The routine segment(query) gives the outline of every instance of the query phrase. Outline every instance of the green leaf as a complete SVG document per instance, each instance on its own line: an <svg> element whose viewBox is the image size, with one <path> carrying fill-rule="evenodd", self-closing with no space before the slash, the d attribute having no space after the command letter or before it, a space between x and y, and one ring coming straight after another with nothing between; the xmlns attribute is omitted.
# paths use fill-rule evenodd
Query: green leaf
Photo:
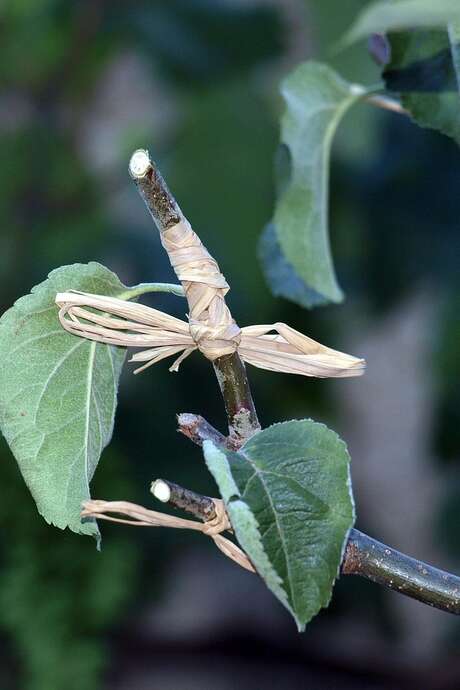
<svg viewBox="0 0 460 690"><path fill-rule="evenodd" d="M203 445L206 462L218 485L238 541L269 588L294 616L300 630L330 601L333 585L338 573L348 534L354 522L354 509L349 471L349 456L345 445L335 433L322 424L307 420L295 420L271 426L252 437L238 452L217 448L209 440Z"/></svg>
<svg viewBox="0 0 460 690"><path fill-rule="evenodd" d="M460 3L456 0L400 0L396 2L389 2L385 0L380 0L369 5L361 12L345 36L342 40L342 44L349 44L366 37L373 33L385 33L391 31L398 31L416 28L443 27L452 21L460 20Z"/></svg>
<svg viewBox="0 0 460 690"><path fill-rule="evenodd" d="M298 276L293 267L287 260L282 252L279 244L275 227L273 223L268 223L261 234L258 246L258 255L261 262L266 280L274 296L288 299L303 307L308 308L324 304L324 297L306 285L304 281Z"/></svg>
<svg viewBox="0 0 460 690"><path fill-rule="evenodd" d="M111 439L117 400L117 388L126 350L92 342L69 334L60 326L55 299L56 293L72 289L113 296L117 296L126 289L114 273L96 262L61 267L53 272L28 295L21 298L0 318L0 427L17 461L23 477L35 500L39 511L48 522L62 529L67 527L76 532L100 537L97 525L94 521L82 523L80 519L81 502L90 496L89 485L102 451Z"/></svg>
<svg viewBox="0 0 460 690"><path fill-rule="evenodd" d="M392 58L383 75L388 89L400 92L401 103L410 113L413 118L420 126L435 129L453 138L460 144L460 100L457 77L453 57L458 61L458 45L455 39L455 30L452 24L452 40L450 41L447 31L424 31L406 32L390 35L390 41Z"/></svg>
<svg viewBox="0 0 460 690"><path fill-rule="evenodd" d="M281 141L285 146L290 158L290 175L277 203L273 220L279 251L273 243L266 245L267 238L263 239L261 250L266 276L277 295L282 293L278 286L283 278L274 279L273 272L279 276L287 270L295 284L293 289L285 288L285 295L305 306L341 301L343 297L335 276L330 249L328 231L328 192L330 148L335 131L341 119L350 106L366 92L363 88L343 81L329 66L313 62L306 62L296 68L282 84L282 91L286 104L286 109L281 122ZM299 298L299 279L305 286ZM279 252L284 265L280 264Z"/></svg>

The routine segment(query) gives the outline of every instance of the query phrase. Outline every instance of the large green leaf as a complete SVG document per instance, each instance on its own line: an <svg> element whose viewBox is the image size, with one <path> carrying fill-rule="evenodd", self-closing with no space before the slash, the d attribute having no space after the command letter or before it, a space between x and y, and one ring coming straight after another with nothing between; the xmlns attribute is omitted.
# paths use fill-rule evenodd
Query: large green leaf
<svg viewBox="0 0 460 690"><path fill-rule="evenodd" d="M325 300L323 296L307 286L295 271L293 267L287 260L280 247L274 223L268 223L264 229L260 238L258 248L258 255L263 267L265 277L273 295L277 297L283 297L294 302L299 305L306 308L324 304Z"/></svg>
<svg viewBox="0 0 460 690"><path fill-rule="evenodd" d="M453 57L458 57L458 46L455 40L455 30L452 24L451 41L447 30L419 31L390 34L391 60L383 75L388 89L400 92L400 98L403 105L420 126L436 129L460 142L460 100L457 77Z"/></svg>
<svg viewBox="0 0 460 690"><path fill-rule="evenodd" d="M460 20L460 3L456 0L401 0L390 2L386 0L371 3L360 13L343 40L344 43L350 43L368 36L373 33L382 33L417 28L442 27L453 21Z"/></svg>
<svg viewBox="0 0 460 690"><path fill-rule="evenodd" d="M89 485L102 451L111 438L117 399L118 382L126 350L99 344L69 334L60 326L55 298L57 292L73 289L114 296L124 292L125 288L114 273L97 263L66 266L53 271L45 281L35 287L30 294L21 298L0 318L0 427L17 461L22 474L37 504L38 510L48 522L62 528L69 527L75 532L99 536L96 522L80 522L81 502L89 497Z"/></svg>
<svg viewBox="0 0 460 690"><path fill-rule="evenodd" d="M340 302L343 297L335 276L329 242L328 219L328 193L330 148L335 131L341 119L350 106L366 92L363 88L345 82L328 66L313 62L307 62L296 68L282 84L282 91L286 104L286 109L281 122L281 141L289 159L290 173L276 206L272 230L266 231L261 243L261 254L266 276L275 294L281 294L306 307L329 302Z"/></svg>
<svg viewBox="0 0 460 690"><path fill-rule="evenodd" d="M217 448L209 440L203 445L207 464L216 481L228 511L237 539L270 589L295 617L300 630L323 607L328 605L340 565L346 540L354 521L354 512L349 471L349 456L345 445L335 433L322 424L307 420L297 420L274 425L255 435L237 452Z"/></svg>

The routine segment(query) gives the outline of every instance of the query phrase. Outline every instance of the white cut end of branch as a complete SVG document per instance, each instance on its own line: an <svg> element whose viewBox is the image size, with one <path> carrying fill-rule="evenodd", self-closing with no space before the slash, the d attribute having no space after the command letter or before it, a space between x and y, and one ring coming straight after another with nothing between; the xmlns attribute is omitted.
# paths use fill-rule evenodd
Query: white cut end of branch
<svg viewBox="0 0 460 690"><path fill-rule="evenodd" d="M171 492L170 488L167 483L160 479L153 482L151 487L151 491L155 498L164 503L169 502L171 496Z"/></svg>
<svg viewBox="0 0 460 690"><path fill-rule="evenodd" d="M143 178L147 173L151 166L151 163L148 151L143 149L139 149L135 151L131 157L129 165L129 171L133 178L138 179Z"/></svg>

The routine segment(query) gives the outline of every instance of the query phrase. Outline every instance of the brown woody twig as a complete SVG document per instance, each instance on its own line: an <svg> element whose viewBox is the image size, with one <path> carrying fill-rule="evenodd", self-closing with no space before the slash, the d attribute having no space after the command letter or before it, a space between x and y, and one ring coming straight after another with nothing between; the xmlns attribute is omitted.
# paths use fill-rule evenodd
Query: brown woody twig
<svg viewBox="0 0 460 690"><path fill-rule="evenodd" d="M162 479L156 479L151 486L151 492L160 502L168 503L174 507L185 511L206 522L216 519L216 500L180 486L173 482Z"/></svg>
<svg viewBox="0 0 460 690"><path fill-rule="evenodd" d="M240 447L247 438L261 429L252 397L244 363L241 359L237 351L231 354L225 355L214 360L213 365L221 392L223 397L228 419L229 431L229 436L234 447ZM133 155L130 165L130 171L134 181L158 229L161 234L185 218L179 206L155 164L149 160L149 165L145 169L145 152L140 151ZM137 168L137 154L139 158L140 169Z"/></svg>
<svg viewBox="0 0 460 690"><path fill-rule="evenodd" d="M227 441L226 437L216 429L205 419L202 416L189 413L181 413L177 415L178 427L178 431L198 445L202 446L204 440L210 440L217 446L225 445Z"/></svg>
<svg viewBox="0 0 460 690"><path fill-rule="evenodd" d="M359 575L429 605L454 614L460 614L460 578L413 559L386 546L352 528L345 550L341 570L343 575ZM178 417L179 431L199 445L208 438L218 445L225 444L236 449L260 428L244 364L236 351L215 360L213 364L227 412L230 436L227 440L203 418L195 415L183 414ZM133 176L141 195L158 227L160 233L183 219L183 214L157 168L152 164L148 174L139 178ZM206 501L212 500L168 482L171 492L169 498L172 504L198 514L203 512ZM405 109L397 102L380 96L371 96L367 99L373 104L406 115Z"/></svg>

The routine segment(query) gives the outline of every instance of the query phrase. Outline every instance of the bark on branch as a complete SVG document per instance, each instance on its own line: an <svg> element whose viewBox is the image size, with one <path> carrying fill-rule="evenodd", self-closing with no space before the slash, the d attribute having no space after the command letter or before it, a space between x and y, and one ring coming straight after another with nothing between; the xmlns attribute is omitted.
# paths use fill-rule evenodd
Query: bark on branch
<svg viewBox="0 0 460 690"><path fill-rule="evenodd" d="M202 446L204 440L211 440L216 446L226 445L227 439L221 432L216 429L205 419L201 415L197 415L189 413L181 413L177 415L178 427L178 431L198 445Z"/></svg>
<svg viewBox="0 0 460 690"><path fill-rule="evenodd" d="M226 354L214 360L213 365L224 401L228 419L229 431L229 436L234 447L240 447L247 438L260 429L260 427L247 376L245 366L239 354L236 351L230 354ZM158 169L150 159L145 151L140 150L133 155L130 164L130 173L160 233L164 233L174 225L186 220L179 206Z"/></svg>
<svg viewBox="0 0 460 690"><path fill-rule="evenodd" d="M456 615L460 615L460 577L454 575L412 558L385 545L353 528L350 533L345 551L341 569L343 575L358 575L431 606Z"/></svg>
<svg viewBox="0 0 460 690"><path fill-rule="evenodd" d="M358 575L428 605L455 615L460 615L460 578L403 554L353 528L348 538L341 567L341 575ZM162 498L152 491L159 499L177 508L181 508L201 519L207 521L215 518L214 503L212 499L164 480L156 480L170 487L170 494Z"/></svg>
<svg viewBox="0 0 460 690"><path fill-rule="evenodd" d="M454 614L460 615L460 578L402 554L352 528L345 550L341 570L343 575L358 575L429 605ZM217 445L225 445L236 448L260 428L244 364L237 352L215 359L213 364L226 409L230 434L228 440L203 418L196 415L184 414L178 415L179 431L201 446L204 440L209 439ZM135 169L134 156L131 162L131 172L141 195L161 233L185 218L157 168L152 163L147 173L139 176ZM174 505L188 510L203 519L210 499L168 482L171 493L168 499ZM374 104L402 113L406 112L399 104L374 95L370 99Z"/></svg>

